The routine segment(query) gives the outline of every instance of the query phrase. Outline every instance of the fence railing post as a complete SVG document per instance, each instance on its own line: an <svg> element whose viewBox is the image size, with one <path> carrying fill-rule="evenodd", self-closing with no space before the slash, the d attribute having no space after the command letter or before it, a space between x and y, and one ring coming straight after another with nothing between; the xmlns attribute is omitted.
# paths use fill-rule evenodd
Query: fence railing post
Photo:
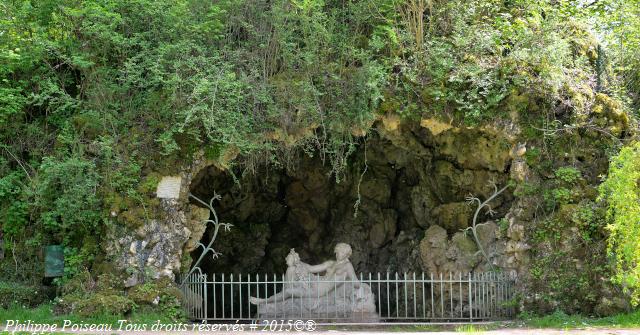
<svg viewBox="0 0 640 335"><path fill-rule="evenodd" d="M207 324L208 316L208 305L207 303L208 299L207 282L208 282L207 278L207 274L204 274L204 278L203 276L204 281L202 284L204 288L204 292L203 301L201 302L204 306L203 307L204 313L203 318L204 316L204 323Z"/></svg>
<svg viewBox="0 0 640 335"><path fill-rule="evenodd" d="M473 320L473 309L472 298L471 287L472 283L471 276L471 272L469 272L468 277L468 293L469 313L469 321L472 322Z"/></svg>
<svg viewBox="0 0 640 335"><path fill-rule="evenodd" d="M372 301L380 321L410 321L445 322L461 321L474 322L512 317L515 309L512 303L514 288L514 277L503 273L476 273L468 272L466 280L460 272L457 279L451 271L448 277L442 273L426 277L424 272L419 277L414 273L387 273L386 278L379 273L376 280L370 272L368 280L361 272L359 280L363 286L368 284L375 300ZM227 321L231 319L250 320L262 317L255 314L255 308L248 299L253 296L263 299L278 294L277 299L271 298L269 310L270 318L281 318L287 317L289 295L279 293L291 284L284 276L271 275L257 276L254 281L250 275L235 274L195 273L183 279L180 288L184 297L183 306L189 318L207 323L211 321ZM314 307L300 308L300 312L294 314L300 318L318 318L328 322L343 321L349 323L352 316L356 322L361 314L364 318L363 310L351 311L348 304L341 303L359 295L355 286L358 279L325 278L312 274L307 280L311 283L308 301L315 299L318 304ZM332 290L321 294L318 283L332 286ZM467 283L467 304L464 303L464 283ZM214 304L210 315L208 303ZM464 314L465 304L468 309L468 315ZM213 296L209 300L211 289ZM259 304L257 310L261 314Z"/></svg>

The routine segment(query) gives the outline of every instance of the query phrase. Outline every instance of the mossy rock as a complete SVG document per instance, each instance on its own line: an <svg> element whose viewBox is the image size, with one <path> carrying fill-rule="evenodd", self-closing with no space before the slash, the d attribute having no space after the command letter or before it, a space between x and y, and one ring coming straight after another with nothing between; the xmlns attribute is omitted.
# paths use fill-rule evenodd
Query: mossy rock
<svg viewBox="0 0 640 335"><path fill-rule="evenodd" d="M588 112L588 107L593 100L594 96L594 92L588 85L584 84L577 86L570 86L569 84L565 84L563 88L565 94L570 100L573 107L573 111L578 122L583 122L587 120Z"/></svg>
<svg viewBox="0 0 640 335"><path fill-rule="evenodd" d="M391 98L391 99L383 101L380 105L379 110L380 114L385 114L390 112L394 112L400 109L401 107L401 102L394 98Z"/></svg>
<svg viewBox="0 0 640 335"><path fill-rule="evenodd" d="M179 302L182 298L181 291L170 281L166 279L162 279L154 282L148 282L131 288L127 293L128 297L137 304L144 305L158 305L162 298L171 298L176 300Z"/></svg>
<svg viewBox="0 0 640 335"><path fill-rule="evenodd" d="M206 159L211 160L216 160L220 158L224 150L224 144L222 143L215 143L210 145L209 145L204 148L204 155Z"/></svg>
<svg viewBox="0 0 640 335"><path fill-rule="evenodd" d="M562 204L559 208L557 215L558 219L559 219L564 223L571 223L573 220L574 214L579 207L579 205L577 204Z"/></svg>
<svg viewBox="0 0 640 335"><path fill-rule="evenodd" d="M574 57L585 57L594 64L597 57L597 50L598 42L595 36L590 32L588 27L583 23L573 20L569 20L567 23L567 27L568 39L570 43Z"/></svg>
<svg viewBox="0 0 640 335"><path fill-rule="evenodd" d="M105 293L113 294L122 293L124 289L124 275L120 274L110 273L106 272L99 275L97 281L96 289L98 292Z"/></svg>
<svg viewBox="0 0 640 335"><path fill-rule="evenodd" d="M159 303L160 296L160 292L157 287L157 286L152 283L147 283L138 285L129 290L128 297L138 304L155 305Z"/></svg>
<svg viewBox="0 0 640 335"><path fill-rule="evenodd" d="M476 243L468 236L465 233L459 232L454 234L451 240L451 244L463 253L463 254L474 258L475 254L478 250Z"/></svg>
<svg viewBox="0 0 640 335"><path fill-rule="evenodd" d="M110 213L118 213L122 210L126 209L128 204L125 202L125 198L116 192L111 192L104 195L104 207L108 209Z"/></svg>
<svg viewBox="0 0 640 335"><path fill-rule="evenodd" d="M194 260L191 256L189 252L184 252L183 250L182 256L180 262L181 266L180 273L187 273L190 269L192 263L193 265L193 260Z"/></svg>
<svg viewBox="0 0 640 335"><path fill-rule="evenodd" d="M162 315L173 320L181 320L184 316L184 312L182 308L182 293L173 282L165 278L156 281L145 283L134 287L129 290L126 296L142 308L151 308L159 310Z"/></svg>
<svg viewBox="0 0 640 335"><path fill-rule="evenodd" d="M469 226L473 212L473 209L465 202L456 202L440 205L433 210L433 214L437 219L437 223L452 233L466 228Z"/></svg>
<svg viewBox="0 0 640 335"><path fill-rule="evenodd" d="M118 279L123 281L122 286L124 282L125 271L117 267L115 263L111 260L104 254L97 254L92 265L92 272L98 279L99 286L101 285L102 275L108 275L109 277ZM107 241L102 241L99 246L99 248L105 249L109 247ZM121 283L113 286L120 288Z"/></svg>
<svg viewBox="0 0 640 335"><path fill-rule="evenodd" d="M82 271L74 276L70 279L65 281L60 287L60 292L62 296L78 293L83 293L90 292L94 290L96 286L96 282L88 271Z"/></svg>
<svg viewBox="0 0 640 335"><path fill-rule="evenodd" d="M531 103L531 98L529 94L525 92L519 92L515 90L504 100L504 107L508 112L511 118L513 119L523 113L527 112L532 104Z"/></svg>
<svg viewBox="0 0 640 335"><path fill-rule="evenodd" d="M467 128L468 129L455 128L444 132L435 138L436 143L440 155L447 157L449 160L457 162L457 165L465 169L484 169L501 172L505 170L510 159L510 153L512 145L506 139L499 135L490 133L475 129Z"/></svg>
<svg viewBox="0 0 640 335"><path fill-rule="evenodd" d="M60 298L56 302L55 309L56 313L61 314L73 313L85 317L100 315L124 315L132 311L137 306L132 300L120 294L96 293L83 294L79 293L67 295Z"/></svg>
<svg viewBox="0 0 640 335"><path fill-rule="evenodd" d="M120 222L124 223L130 228L134 229L143 226L146 221L150 218L144 208L140 207L132 208L128 210L121 213L118 217Z"/></svg>
<svg viewBox="0 0 640 335"><path fill-rule="evenodd" d="M625 111L621 102L603 93L597 93L595 97L595 101L593 109L593 113L596 115L595 124L600 127L607 128L612 135L619 136L629 128L629 118Z"/></svg>

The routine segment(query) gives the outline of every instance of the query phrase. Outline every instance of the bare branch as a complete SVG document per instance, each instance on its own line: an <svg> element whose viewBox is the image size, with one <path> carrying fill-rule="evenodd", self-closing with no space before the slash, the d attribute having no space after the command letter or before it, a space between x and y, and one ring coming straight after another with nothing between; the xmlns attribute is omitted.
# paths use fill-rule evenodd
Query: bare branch
<svg viewBox="0 0 640 335"><path fill-rule="evenodd" d="M30 182L32 182L32 179L29 173L21 161L10 151L5 147L3 145L3 149L18 163L23 170Z"/></svg>
<svg viewBox="0 0 640 335"><path fill-rule="evenodd" d="M565 132L580 129L588 129L596 131L606 135L610 137L618 142L623 142L620 138L607 131L603 128L595 126L591 120L585 124L575 125L564 125L563 127L553 128L540 128L533 126L531 127L537 130L542 131L545 136L552 136L562 132Z"/></svg>

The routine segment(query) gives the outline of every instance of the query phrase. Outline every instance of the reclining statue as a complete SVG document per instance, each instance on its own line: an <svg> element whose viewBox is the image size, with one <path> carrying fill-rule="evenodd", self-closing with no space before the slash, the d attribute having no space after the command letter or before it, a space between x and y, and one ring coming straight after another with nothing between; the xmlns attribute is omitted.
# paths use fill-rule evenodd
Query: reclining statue
<svg viewBox="0 0 640 335"><path fill-rule="evenodd" d="M301 261L299 255L292 248L286 260L288 266L282 291L267 298L250 297L250 302L258 307L257 319L265 319L285 318L292 319L298 318L329 319L343 319L363 321L377 321L378 317L376 313L375 299L369 286L359 281L349 260L352 251L350 246L345 243L338 243L335 248L336 261L327 261L318 265L310 265Z"/></svg>

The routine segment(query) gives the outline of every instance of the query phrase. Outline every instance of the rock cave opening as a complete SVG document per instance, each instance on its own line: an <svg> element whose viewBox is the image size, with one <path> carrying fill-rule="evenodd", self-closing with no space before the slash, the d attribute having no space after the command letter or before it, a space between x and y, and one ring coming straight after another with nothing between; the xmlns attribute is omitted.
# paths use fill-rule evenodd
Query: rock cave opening
<svg viewBox="0 0 640 335"><path fill-rule="evenodd" d="M338 183L332 174L330 165L319 157L301 153L292 168L260 167L256 172L243 174L238 170L222 170L212 165L201 170L191 182L190 193L207 202L217 192L222 198L213 204L220 222L233 223L231 231L220 231L212 247L223 255L216 259L205 257L199 266L211 279L214 274L283 274L286 269L285 257L294 247L303 262L315 264L334 258L333 249L338 241L352 245L351 261L357 273L435 273L481 271L487 270L477 253L477 247L470 235L461 232L470 225L475 208L464 199L471 194L485 199L492 194L493 188L488 181L505 186L510 176L509 147L499 139L475 130L450 132L437 136L422 128L393 137L375 133L360 143L350 157ZM513 200L512 192L505 192L490 203L496 212L493 218L501 218L507 213ZM497 226L494 222L484 230L485 240L496 240ZM207 246L214 232L210 225L203 234L201 242ZM268 287L260 295L271 295L280 289ZM478 223L492 219L483 212ZM201 252L199 248L190 255L196 260ZM211 303L222 304L210 297ZM191 204L199 205L193 198Z"/></svg>

